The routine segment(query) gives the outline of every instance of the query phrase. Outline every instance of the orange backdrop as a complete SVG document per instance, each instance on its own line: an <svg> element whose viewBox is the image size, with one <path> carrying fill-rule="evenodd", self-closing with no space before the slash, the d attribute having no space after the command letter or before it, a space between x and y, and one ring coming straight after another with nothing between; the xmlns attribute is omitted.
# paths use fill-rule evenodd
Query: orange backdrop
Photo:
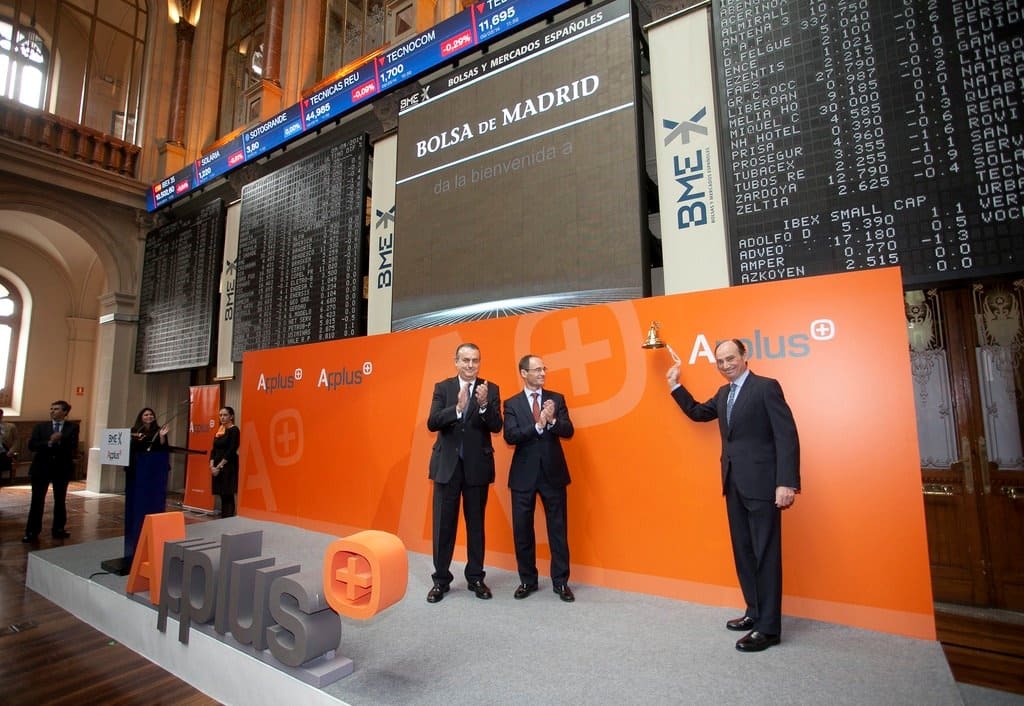
<svg viewBox="0 0 1024 706"><path fill-rule="evenodd" d="M216 385L190 386L190 400L188 448L192 450L206 450L208 455L188 454L186 465L186 484L183 501L184 507L210 511L214 510L215 504L212 492L212 478L210 470L208 453L211 449L216 431L219 426L218 415L220 407L220 387Z"/></svg>
<svg viewBox="0 0 1024 706"><path fill-rule="evenodd" d="M503 400L520 390L517 359L527 352L542 356L548 369L547 387L565 393L577 435L564 444L574 482L569 486L569 528L573 581L720 605L742 606L732 561L719 472L720 442L716 425L688 421L669 396L664 374L672 362L668 351L640 348L652 319L661 322L661 336L683 359L681 378L700 400L709 398L722 382L712 359L715 341L735 337L748 339L754 372L780 379L802 436L802 495L784 517L785 613L929 639L935 637L911 384L899 270L888 269L661 297L249 353L244 358L239 514L341 534L372 528L398 534L411 551L431 553L429 458L434 437L425 426L434 382L455 374L454 351L459 343L472 340L482 348L481 376L499 384ZM515 569L507 472L512 449L495 437L497 477L487 509L487 565ZM538 546L540 569L546 569L547 546Z"/></svg>

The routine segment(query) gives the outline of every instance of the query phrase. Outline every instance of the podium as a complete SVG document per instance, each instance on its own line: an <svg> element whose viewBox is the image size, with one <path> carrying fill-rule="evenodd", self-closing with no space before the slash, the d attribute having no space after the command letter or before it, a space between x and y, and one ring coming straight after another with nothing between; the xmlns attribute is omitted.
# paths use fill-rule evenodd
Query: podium
<svg viewBox="0 0 1024 706"><path fill-rule="evenodd" d="M124 543L123 556L102 561L100 566L107 572L121 576L129 574L145 516L149 514L165 512L168 477L170 469L170 450L188 453L206 453L188 449L165 448L141 453L136 456L134 473L128 473L126 477L124 510L125 514L124 526Z"/></svg>

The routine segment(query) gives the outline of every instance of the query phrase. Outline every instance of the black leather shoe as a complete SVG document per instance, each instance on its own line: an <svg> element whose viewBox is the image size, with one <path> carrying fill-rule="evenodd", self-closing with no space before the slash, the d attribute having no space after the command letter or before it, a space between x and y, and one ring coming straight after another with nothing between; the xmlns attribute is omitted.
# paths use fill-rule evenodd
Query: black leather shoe
<svg viewBox="0 0 1024 706"><path fill-rule="evenodd" d="M434 585L429 591L426 599L428 603L439 603L443 598L445 593L449 592L449 586Z"/></svg>
<svg viewBox="0 0 1024 706"><path fill-rule="evenodd" d="M743 652L755 652L762 651L771 646L780 644L781 639L779 635L775 635L765 634L754 630L736 642L736 649Z"/></svg>
<svg viewBox="0 0 1024 706"><path fill-rule="evenodd" d="M573 602L575 599L574 595L570 587L566 583L565 585L553 587L553 590L563 602Z"/></svg>
<svg viewBox="0 0 1024 706"><path fill-rule="evenodd" d="M537 584L520 584L514 592L514 599L523 599L527 597L538 590Z"/></svg>
<svg viewBox="0 0 1024 706"><path fill-rule="evenodd" d="M477 598L484 599L492 599L492 593L483 581L479 580L480 581L472 581L468 583L468 589L475 594Z"/></svg>
<svg viewBox="0 0 1024 706"><path fill-rule="evenodd" d="M755 620L747 615L736 619L728 620L726 624L726 629L734 631L749 631L754 627Z"/></svg>
<svg viewBox="0 0 1024 706"><path fill-rule="evenodd" d="M37 535L25 534L21 539L21 543L33 543L38 541Z"/></svg>
<svg viewBox="0 0 1024 706"><path fill-rule="evenodd" d="M52 538L57 539L66 539L71 537L71 533L63 530L58 530L51 533Z"/></svg>

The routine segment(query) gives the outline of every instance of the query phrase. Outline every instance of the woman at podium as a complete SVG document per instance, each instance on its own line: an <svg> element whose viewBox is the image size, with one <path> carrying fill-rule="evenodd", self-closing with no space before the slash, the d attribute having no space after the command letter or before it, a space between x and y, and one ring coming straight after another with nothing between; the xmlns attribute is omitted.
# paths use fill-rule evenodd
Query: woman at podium
<svg viewBox="0 0 1024 706"><path fill-rule="evenodd" d="M139 412L130 432L129 463L126 469L125 484L125 531L124 556L116 573L127 573L132 561L145 516L166 511L167 486L170 463L169 458L168 427L160 425L152 408L146 407Z"/></svg>
<svg viewBox="0 0 1024 706"><path fill-rule="evenodd" d="M232 407L221 407L219 414L220 426L215 435L211 452L210 465L212 476L212 492L221 497L221 517L231 517L235 515L235 497L238 481L238 452L240 441L240 432L235 423L235 413Z"/></svg>
<svg viewBox="0 0 1024 706"><path fill-rule="evenodd" d="M131 436L128 472L130 478L134 472L138 455L156 450L166 450L168 446L167 438L168 430L167 424L161 427L157 421L155 413L151 408L145 407L139 412L131 430Z"/></svg>

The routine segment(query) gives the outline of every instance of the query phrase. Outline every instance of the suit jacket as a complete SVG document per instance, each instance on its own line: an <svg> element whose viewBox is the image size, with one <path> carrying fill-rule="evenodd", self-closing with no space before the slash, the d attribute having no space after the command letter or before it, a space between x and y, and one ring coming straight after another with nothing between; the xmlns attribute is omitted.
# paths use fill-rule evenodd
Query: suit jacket
<svg viewBox="0 0 1024 706"><path fill-rule="evenodd" d="M563 395L543 388L539 402L541 406L549 399L554 401L556 412L555 422L541 433L537 433L530 403L522 390L504 402L505 423L504 436L506 442L515 446L509 474L509 488L518 491L530 491L536 489L542 475L551 486L566 487L571 481L561 442L562 438L572 438L574 430Z"/></svg>
<svg viewBox="0 0 1024 706"><path fill-rule="evenodd" d="M6 454L9 451L18 451L17 444L18 438L16 428L14 424L9 422L0 422L0 444L2 444L2 448L0 448L0 453Z"/></svg>
<svg viewBox="0 0 1024 706"><path fill-rule="evenodd" d="M29 472L32 477L45 477L68 480L73 476L74 458L78 449L79 429L77 424L64 419L62 426L61 441L53 447L49 446L49 439L53 432L53 422L43 422L34 427L27 447L34 453Z"/></svg>
<svg viewBox="0 0 1024 706"><path fill-rule="evenodd" d="M729 384L722 386L711 399L698 404L684 386L674 389L672 395L684 413L694 421L710 421L718 418L722 442L721 467L724 495L730 472L741 494L752 499L774 500L777 485L800 489L800 459L798 435L792 413L777 380L749 373L735 401L730 424L725 421Z"/></svg>
<svg viewBox="0 0 1024 706"><path fill-rule="evenodd" d="M456 376L441 381L435 384L427 425L429 430L437 433L429 464L429 479L446 484L453 477L461 450L466 484L473 486L486 485L494 482L495 474L492 439L491 435L500 431L502 427L499 386L492 382L488 382L488 395L486 407L482 412L476 401L475 394L477 387L484 379L478 377L471 392L470 400L460 420L457 415L456 408L460 388L464 383Z"/></svg>
<svg viewBox="0 0 1024 706"><path fill-rule="evenodd" d="M18 452L18 438L16 428L14 424L9 422L0 422L0 470L4 471L8 471L12 469L13 459L7 455L10 452Z"/></svg>

